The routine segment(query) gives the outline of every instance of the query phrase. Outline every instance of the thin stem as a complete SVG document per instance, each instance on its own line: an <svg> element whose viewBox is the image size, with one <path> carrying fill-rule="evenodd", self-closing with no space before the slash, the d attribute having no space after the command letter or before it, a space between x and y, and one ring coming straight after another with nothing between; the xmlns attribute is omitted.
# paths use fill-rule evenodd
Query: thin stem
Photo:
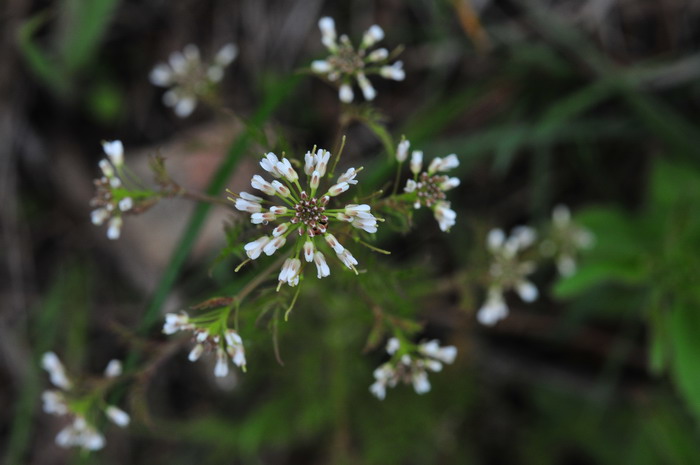
<svg viewBox="0 0 700 465"><path fill-rule="evenodd" d="M393 196L397 194L399 180L400 178L401 169L403 165L403 162L399 162L396 172L393 189L392 188L392 193L391 195Z"/></svg>
<svg viewBox="0 0 700 465"><path fill-rule="evenodd" d="M191 191L181 188L176 195L180 197L195 201L200 202L230 206L232 204L228 200L218 197L211 196L200 192Z"/></svg>

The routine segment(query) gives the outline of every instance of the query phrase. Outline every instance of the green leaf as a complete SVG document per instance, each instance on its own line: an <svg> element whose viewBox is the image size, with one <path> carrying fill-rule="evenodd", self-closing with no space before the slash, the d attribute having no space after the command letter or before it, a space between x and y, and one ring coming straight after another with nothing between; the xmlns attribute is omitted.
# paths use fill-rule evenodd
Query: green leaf
<svg viewBox="0 0 700 465"><path fill-rule="evenodd" d="M633 262L626 263L622 262L598 262L583 266L573 275L559 280L553 288L553 293L556 297L563 298L569 298L579 294L593 287L601 284L610 282L628 285L635 285L642 284L648 277L648 270L639 263Z"/></svg>
<svg viewBox="0 0 700 465"><path fill-rule="evenodd" d="M67 27L67 32L61 39L59 43L59 50L62 61L62 66L68 75L72 75L86 66L94 57L111 19L118 0L64 0L62 10Z"/></svg>
<svg viewBox="0 0 700 465"><path fill-rule="evenodd" d="M696 305L690 305L685 302L680 302L675 305L670 317L671 343L673 351L672 368L673 378L678 389L698 421L700 421L700 365L697 361L700 361L700 308Z"/></svg>

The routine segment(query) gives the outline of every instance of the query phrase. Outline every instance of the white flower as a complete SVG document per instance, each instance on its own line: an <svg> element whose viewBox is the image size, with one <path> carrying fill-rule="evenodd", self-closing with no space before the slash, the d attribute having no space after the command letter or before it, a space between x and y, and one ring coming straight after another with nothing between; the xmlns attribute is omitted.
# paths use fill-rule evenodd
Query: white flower
<svg viewBox="0 0 700 465"><path fill-rule="evenodd" d="M232 43L228 43L223 46L217 53L215 57L215 63L221 67L225 67L232 63L238 55L238 49L236 45Z"/></svg>
<svg viewBox="0 0 700 465"><path fill-rule="evenodd" d="M455 225L456 219L456 212L450 208L450 202L441 201L436 203L434 207L434 213L435 217L438 222L440 229L444 232L449 231L451 227Z"/></svg>
<svg viewBox="0 0 700 465"><path fill-rule="evenodd" d="M346 103L350 103L353 101L354 97L354 93L351 86L348 84L342 84L339 89L339 98L342 102Z"/></svg>
<svg viewBox="0 0 700 465"><path fill-rule="evenodd" d="M99 208L91 211L91 221L94 225L99 226L103 224L109 217L110 213L106 208Z"/></svg>
<svg viewBox="0 0 700 465"><path fill-rule="evenodd" d="M106 414L112 422L121 427L126 427L130 422L130 416L124 411L114 406L108 406L105 411Z"/></svg>
<svg viewBox="0 0 700 465"><path fill-rule="evenodd" d="M364 48L372 47L375 44L380 41L384 38L384 31L380 26L376 25L372 25L365 33L363 37L362 46Z"/></svg>
<svg viewBox="0 0 700 465"><path fill-rule="evenodd" d="M342 253L338 254L338 256L343 263L350 269L354 269L354 265L356 265L359 263L357 261L347 249L345 249Z"/></svg>
<svg viewBox="0 0 700 465"><path fill-rule="evenodd" d="M56 438L56 444L64 448L75 447L80 447L87 450L99 450L103 448L105 444L105 439L103 435L98 432L95 428L88 424L84 418L77 415L72 424L60 431Z"/></svg>
<svg viewBox="0 0 700 465"><path fill-rule="evenodd" d="M217 356L216 354L217 359L215 367L214 372L215 377L226 377L229 371L227 354L220 346L217 349Z"/></svg>
<svg viewBox="0 0 700 465"><path fill-rule="evenodd" d="M66 414L68 411L68 407L65 401L63 394L59 391L47 390L42 393L43 409L44 412L49 414L62 415Z"/></svg>
<svg viewBox="0 0 700 465"><path fill-rule="evenodd" d="M418 350L424 355L448 364L452 364L456 358L457 350L455 346L447 346L441 347L438 340L432 340L420 345L419 346Z"/></svg>
<svg viewBox="0 0 700 465"><path fill-rule="evenodd" d="M340 101L347 103L354 101L354 94L352 87L354 80L359 85L366 100L371 101L376 97L376 91L368 79L367 74L377 74L388 79L401 80L405 77L401 62L397 62L392 65L387 63L391 55L387 49L382 48L372 51L368 50L384 38L384 32L380 26L376 25L371 26L364 34L360 44L356 49L347 36L342 35L338 41L334 20L329 17L319 19L319 28L321 32L321 41L328 50L331 56L323 60L316 60L311 63L311 69L314 73L323 75L338 88Z"/></svg>
<svg viewBox="0 0 700 465"><path fill-rule="evenodd" d="M403 81L405 78L405 72L403 68L403 61L397 61L391 65L382 66L379 73L383 78L398 81Z"/></svg>
<svg viewBox="0 0 700 465"><path fill-rule="evenodd" d="M373 100L376 96L376 92L374 88L366 77L364 73L358 73L357 78L358 83L363 93L364 98L369 101Z"/></svg>
<svg viewBox="0 0 700 465"><path fill-rule="evenodd" d="M245 367L246 363L243 341L239 334L230 329L225 332L225 340L227 344L227 353L235 365L239 367Z"/></svg>
<svg viewBox="0 0 700 465"><path fill-rule="evenodd" d="M386 350L388 354L392 355L397 352L400 348L400 342L398 338L392 337L387 341Z"/></svg>
<svg viewBox="0 0 700 465"><path fill-rule="evenodd" d="M46 352L42 357L42 366L48 373L52 384L62 389L67 390L71 389L71 383L66 375L64 366L54 352Z"/></svg>
<svg viewBox="0 0 700 465"><path fill-rule="evenodd" d="M123 222L121 216L117 216L111 218L108 223L107 237L111 240L117 240L120 236L122 224Z"/></svg>
<svg viewBox="0 0 700 465"><path fill-rule="evenodd" d="M132 198L128 197L126 197L119 201L118 205L120 211L125 212L131 210L133 207L133 202Z"/></svg>
<svg viewBox="0 0 700 465"><path fill-rule="evenodd" d="M399 163L403 163L407 158L408 154L408 151L410 147L410 141L405 139L403 139L398 145L397 151L396 154L396 158Z"/></svg>
<svg viewBox="0 0 700 465"><path fill-rule="evenodd" d="M344 182L348 184L353 185L357 184L359 182L354 178L358 175L357 174L359 171L354 168L350 168L338 178L338 183L342 183Z"/></svg>
<svg viewBox="0 0 700 465"><path fill-rule="evenodd" d="M330 51L334 51L337 47L336 42L337 35L333 18L329 17L321 17L318 24L322 35L322 41L323 45L327 47Z"/></svg>
<svg viewBox="0 0 700 465"><path fill-rule="evenodd" d="M410 168L411 172L417 175L421 172L423 159L423 151L414 150L411 155Z"/></svg>
<svg viewBox="0 0 700 465"><path fill-rule="evenodd" d="M255 175L251 180L251 186L254 188L259 190L268 195L273 195L276 191L273 185L267 181L259 175Z"/></svg>
<svg viewBox="0 0 700 465"><path fill-rule="evenodd" d="M124 150L122 142L119 140L112 141L105 141L102 143L103 149L105 153L109 158L111 162L114 166L118 168L123 164L124 158Z"/></svg>
<svg viewBox="0 0 700 465"><path fill-rule="evenodd" d="M330 269L326 262L325 257L320 251L316 251L313 256L313 260L317 268L317 278L320 279L326 277L330 275Z"/></svg>
<svg viewBox="0 0 700 465"><path fill-rule="evenodd" d="M107 365L104 371L104 376L107 378L113 378L118 377L122 374L123 370L121 361L115 359L111 359Z"/></svg>
<svg viewBox="0 0 700 465"><path fill-rule="evenodd" d="M523 301L530 303L534 301L538 298L538 291L536 286L532 283L526 280L521 280L515 284L515 289L518 294Z"/></svg>
<svg viewBox="0 0 700 465"><path fill-rule="evenodd" d="M195 327L189 322L189 317L186 313L182 312L183 313L167 313L165 316L165 323L162 332L167 335L173 334L179 331L190 330Z"/></svg>
<svg viewBox="0 0 700 465"><path fill-rule="evenodd" d="M412 383L417 394L423 394L429 392L431 388L430 382L428 380L427 373L424 371L415 371L413 375Z"/></svg>
<svg viewBox="0 0 700 465"><path fill-rule="evenodd" d="M367 60L370 62L378 62L386 60L389 56L389 52L388 50L384 48L380 48L375 50L368 55Z"/></svg>
<svg viewBox="0 0 700 465"><path fill-rule="evenodd" d="M480 323L484 325L491 326L495 325L499 321L505 318L508 314L508 308L503 298L502 291L498 288L491 288L489 291L488 298L484 304L479 310L477 314L477 318Z"/></svg>
<svg viewBox="0 0 700 465"><path fill-rule="evenodd" d="M286 236L278 236L271 240L264 246L263 251L267 256L271 256L278 250L286 243Z"/></svg>
<svg viewBox="0 0 700 465"><path fill-rule="evenodd" d="M203 353L205 349L203 345L201 344L196 344L193 348L188 355L188 359L190 362L194 362L198 360L201 356Z"/></svg>
<svg viewBox="0 0 700 465"><path fill-rule="evenodd" d="M296 286L299 281L299 274L301 266L301 261L296 258L291 259L287 259L284 263L279 275L278 279L281 283L285 283L285 282L291 286Z"/></svg>

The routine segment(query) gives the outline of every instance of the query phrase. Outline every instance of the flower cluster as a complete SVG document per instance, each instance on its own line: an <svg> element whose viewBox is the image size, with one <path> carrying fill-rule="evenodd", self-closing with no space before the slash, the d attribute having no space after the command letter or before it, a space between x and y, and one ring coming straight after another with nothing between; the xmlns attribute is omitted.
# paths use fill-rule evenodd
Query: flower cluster
<svg viewBox="0 0 700 465"><path fill-rule="evenodd" d="M384 32L380 26L374 24L364 33L362 41L356 50L347 35L341 35L338 40L334 20L329 17L323 17L319 21L323 45L330 51L330 56L324 60L317 60L312 62L311 67L312 71L318 74L326 76L329 81L338 85L339 97L342 102L349 103L354 100L353 81L357 81L365 99L371 101L376 97L376 91L368 79L367 75L378 74L387 79L402 81L405 77L402 61L397 61L389 66L390 52L384 48L379 48L370 52L369 49L384 38Z"/></svg>
<svg viewBox="0 0 700 465"><path fill-rule="evenodd" d="M99 391L81 396L77 393L84 392L74 388L73 384L66 374L64 367L54 352L46 352L42 358L42 366L48 373L52 384L61 390L47 390L42 393L43 408L44 412L59 416L67 416L71 417L71 423L59 432L55 440L58 445L65 448L78 447L88 450L99 450L105 446L105 436L94 427L99 415L103 414L114 423L121 427L126 427L131 422L128 414L114 405L106 405ZM111 360L106 368L104 374L106 379L112 379L121 375L122 371L121 361Z"/></svg>
<svg viewBox="0 0 700 465"><path fill-rule="evenodd" d="M431 388L428 378L427 371L440 372L444 364L452 364L456 358L457 350L455 346L440 346L438 340L433 340L416 345L403 342L396 338L390 338L387 343L386 348L387 353L392 356L391 360L379 366L374 372L375 381L369 388L371 393L382 401L386 395L386 387L395 387L400 381L406 384L412 384L416 393L421 394L429 392Z"/></svg>
<svg viewBox="0 0 700 465"><path fill-rule="evenodd" d="M459 166L459 160L455 154L448 155L444 158L438 157L434 158L428 166L427 171L423 171L423 151L414 150L411 154L410 169L413 174L413 179L408 179L404 191L408 195L406 199L412 202L415 209L425 206L432 210L441 230L447 232L456 222L456 212L452 210L450 202L446 201L446 192L458 186L461 181L456 177L450 177L444 173ZM399 143L396 155L397 161L401 164L407 159L410 142L404 139Z"/></svg>
<svg viewBox="0 0 700 465"><path fill-rule="evenodd" d="M490 284L486 301L479 310L477 316L478 321L485 325L493 325L508 315L508 309L504 297L504 292L512 289L516 291L522 300L526 302L532 302L538 298L538 288L531 282L527 280L527 276L535 270L534 262L521 260L520 254L534 243L536 239L536 233L532 228L525 226L519 226L514 229L508 238L501 229L494 229L489 232L487 239L487 245L493 259L490 269Z"/></svg>
<svg viewBox="0 0 700 465"><path fill-rule="evenodd" d="M163 333L170 335L180 331L192 331L195 344L188 357L191 362L197 361L205 351L209 352L216 351L216 363L213 374L217 377L226 377L229 372L228 360L245 371L246 364L245 353L242 339L238 333L227 326L227 321L229 312L229 308L220 308L196 317L191 318L186 312L165 314L165 323L163 329Z"/></svg>
<svg viewBox="0 0 700 465"><path fill-rule="evenodd" d="M198 47L192 44L186 45L182 52L176 51L171 54L167 63L159 63L154 67L149 76L152 85L170 89L163 94L163 103L167 106L173 108L176 115L182 118L189 116L195 109L199 98L207 96L214 85L222 80L224 73L224 69L236 58L238 51L234 44L230 43L222 47L215 56L212 65L202 62Z"/></svg>
<svg viewBox="0 0 700 465"><path fill-rule="evenodd" d="M543 240L540 246L540 250L544 256L554 257L556 262L559 273L563 276L570 276L574 274L576 270L576 256L579 250L589 248L593 245L594 238L591 232L584 228L572 222L569 209L564 205L559 205L554 208L552 215L552 222L549 231L549 236Z"/></svg>
<svg viewBox="0 0 700 465"><path fill-rule="evenodd" d="M107 238L114 240L119 238L123 221L122 214L133 209L134 205L134 198L122 181L122 176L124 165L124 149L121 141L117 140L109 142L105 141L102 145L107 158L100 160L99 165L103 175L93 181L97 192L89 204L95 208L91 213L91 220L94 225L101 226L106 220L108 223Z"/></svg>
<svg viewBox="0 0 700 465"><path fill-rule="evenodd" d="M279 284L298 285L305 263L315 263L318 279L331 275L330 270L322 249L327 246L334 251L339 260L346 266L356 272L357 261L329 230L333 223L349 223L352 227L371 233L377 232L377 219L372 215L370 206L366 204L349 204L337 209L329 208L330 199L341 194L358 182L355 178L360 169L350 168L338 178L334 184L324 190L319 190L322 179L326 174L331 155L328 151L320 149L306 153L303 168L307 179L304 187L300 183L298 173L287 158L279 158L273 153L266 153L259 165L276 179L271 182L256 174L251 181L252 187L280 201L283 205L275 204L260 197L244 192L229 198L238 210L250 213L252 224L265 224L272 221L279 222L270 235L266 235L246 244L244 248L249 259L255 260L263 253L270 256L285 245L290 234L298 236L291 257L286 260L279 275Z"/></svg>

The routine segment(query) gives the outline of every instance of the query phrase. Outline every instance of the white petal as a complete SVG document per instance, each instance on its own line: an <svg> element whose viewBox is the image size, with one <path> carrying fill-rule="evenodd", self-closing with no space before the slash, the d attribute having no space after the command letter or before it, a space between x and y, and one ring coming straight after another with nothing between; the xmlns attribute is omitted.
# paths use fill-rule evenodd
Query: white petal
<svg viewBox="0 0 700 465"><path fill-rule="evenodd" d="M172 71L169 66L162 63L155 66L151 71L149 75L149 79L152 84L156 86L163 87L168 87L172 82Z"/></svg>
<svg viewBox="0 0 700 465"><path fill-rule="evenodd" d="M522 300L529 303L535 301L538 297L538 290L536 286L532 283L524 280L519 282L516 286L516 290Z"/></svg>
<svg viewBox="0 0 700 465"><path fill-rule="evenodd" d="M104 372L105 377L110 378L119 377L123 371L122 362L116 359L112 359L107 365Z"/></svg>
<svg viewBox="0 0 700 465"><path fill-rule="evenodd" d="M124 411L114 406L109 406L105 411L106 414L112 422L121 427L126 427L130 422L130 416Z"/></svg>
<svg viewBox="0 0 700 465"><path fill-rule="evenodd" d="M342 84L340 87L339 92L339 98L342 102L346 103L350 103L352 102L354 98L354 94L352 89L350 85L346 84Z"/></svg>
<svg viewBox="0 0 700 465"><path fill-rule="evenodd" d="M183 97L175 104L174 111L177 116L181 118L184 118L190 115L194 110L196 106L196 100L192 97Z"/></svg>

